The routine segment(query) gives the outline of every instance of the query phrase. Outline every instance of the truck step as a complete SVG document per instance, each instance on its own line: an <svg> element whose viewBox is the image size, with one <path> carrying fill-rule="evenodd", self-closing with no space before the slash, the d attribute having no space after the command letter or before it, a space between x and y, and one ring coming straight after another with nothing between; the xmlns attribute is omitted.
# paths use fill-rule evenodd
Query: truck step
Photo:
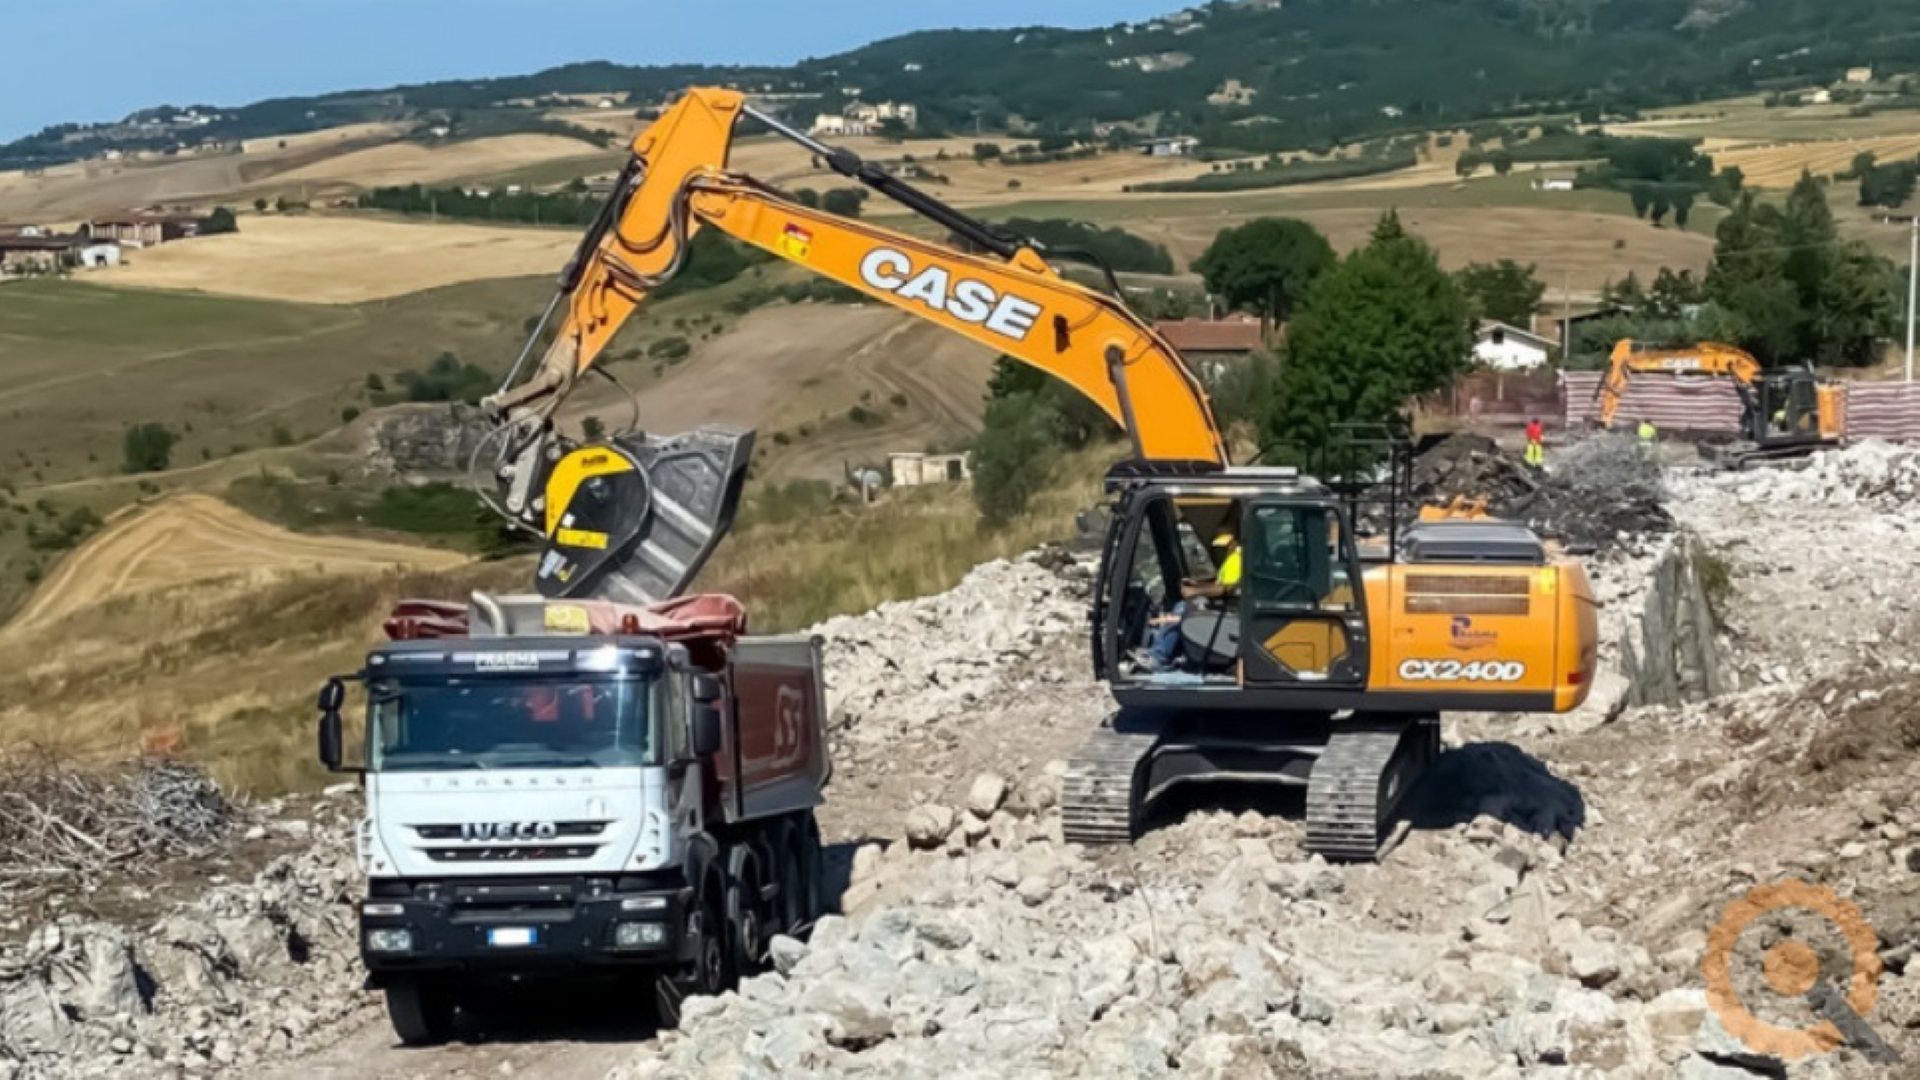
<svg viewBox="0 0 1920 1080"><path fill-rule="evenodd" d="M1439 730L1437 717L1353 721L1337 726L1326 748L1313 767L1308 786L1306 850L1334 861L1375 861L1398 808L1439 753Z"/></svg>
<svg viewBox="0 0 1920 1080"><path fill-rule="evenodd" d="M1127 731L1114 730L1116 714L1106 719L1070 758L1061 793L1063 836L1066 841L1090 846L1128 843L1132 838L1139 808L1135 802L1137 772L1159 741L1163 730L1157 725L1141 725L1130 717Z"/></svg>

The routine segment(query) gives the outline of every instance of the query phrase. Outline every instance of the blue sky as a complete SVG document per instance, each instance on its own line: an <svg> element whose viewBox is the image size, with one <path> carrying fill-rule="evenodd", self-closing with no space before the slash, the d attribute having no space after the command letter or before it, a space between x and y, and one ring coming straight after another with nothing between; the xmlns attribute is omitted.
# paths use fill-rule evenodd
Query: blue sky
<svg viewBox="0 0 1920 1080"><path fill-rule="evenodd" d="M1146 18L1190 5L1182 0L972 0L964 4L903 3L898 0L599 0L582 4L555 0L6 0L0 33L10 44L0 70L0 141L58 122L114 120L138 108L162 104L238 105L265 98L438 80L526 73L568 62L601 59L630 63L711 62L778 63L831 54L915 29L1033 25L1098 26Z"/></svg>

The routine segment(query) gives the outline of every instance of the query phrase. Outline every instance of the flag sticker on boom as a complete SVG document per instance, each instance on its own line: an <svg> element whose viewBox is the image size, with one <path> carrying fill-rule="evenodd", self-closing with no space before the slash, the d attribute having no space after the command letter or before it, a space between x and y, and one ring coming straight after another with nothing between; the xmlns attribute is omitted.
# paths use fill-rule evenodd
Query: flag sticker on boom
<svg viewBox="0 0 1920 1080"><path fill-rule="evenodd" d="M813 233L795 224L788 224L778 240L778 245L782 253L793 259L804 260L809 257Z"/></svg>

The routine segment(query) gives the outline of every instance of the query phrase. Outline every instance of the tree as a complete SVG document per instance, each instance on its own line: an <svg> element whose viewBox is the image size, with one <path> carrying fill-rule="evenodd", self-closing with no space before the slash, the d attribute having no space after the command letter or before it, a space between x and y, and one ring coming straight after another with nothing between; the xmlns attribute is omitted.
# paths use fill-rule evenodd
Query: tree
<svg viewBox="0 0 1920 1080"><path fill-rule="evenodd" d="M868 193L865 189L853 188L836 188L826 192L822 198L821 208L827 213L842 217L855 218L860 217L862 205L868 199Z"/></svg>
<svg viewBox="0 0 1920 1080"><path fill-rule="evenodd" d="M998 159L1002 156L1002 148L996 143L976 143L972 149L972 156L977 163L984 163Z"/></svg>
<svg viewBox="0 0 1920 1080"><path fill-rule="evenodd" d="M1314 284L1290 330L1288 354L1262 419L1262 433L1267 442L1325 446L1338 422L1382 423L1401 416L1412 398L1441 389L1466 368L1472 345L1472 310L1453 278L1443 271L1433 250L1418 238L1405 234L1394 215L1387 215L1375 230L1375 240L1347 257Z"/></svg>
<svg viewBox="0 0 1920 1080"><path fill-rule="evenodd" d="M1759 204L1751 193L1744 193L1718 228L1716 247L1706 282L1707 294L1726 314L1736 341L1770 366L1805 361L1827 364L1861 364L1871 362L1880 339L1889 332L1901 306L1892 266L1857 242L1842 244L1821 184L1805 171L1782 207Z"/></svg>
<svg viewBox="0 0 1920 1080"><path fill-rule="evenodd" d="M1510 174L1514 164L1513 156L1507 150L1499 150L1490 155L1489 160L1498 176L1506 176Z"/></svg>
<svg viewBox="0 0 1920 1080"><path fill-rule="evenodd" d="M1286 320L1314 280L1334 264L1335 256L1329 241L1309 224L1296 219L1264 218L1221 231L1206 252L1192 265L1205 279L1209 291L1224 297L1232 307L1258 312L1268 326Z"/></svg>
<svg viewBox="0 0 1920 1080"><path fill-rule="evenodd" d="M1633 209L1637 217L1646 218L1653 201L1652 194L1648 185L1642 184L1634 184L1627 189Z"/></svg>
<svg viewBox="0 0 1920 1080"><path fill-rule="evenodd" d="M1523 327L1529 326L1532 316L1540 307L1546 287L1535 275L1536 264L1521 265L1510 259L1502 259L1493 264L1472 263L1455 275L1457 283L1470 302L1477 317Z"/></svg>
<svg viewBox="0 0 1920 1080"><path fill-rule="evenodd" d="M584 438L590 442L597 442L605 436L605 425L597 416L588 416L582 419L582 429Z"/></svg>
<svg viewBox="0 0 1920 1080"><path fill-rule="evenodd" d="M127 427L123 443L124 471L131 474L164 471L169 467L171 451L181 436L159 422L148 422Z"/></svg>
<svg viewBox="0 0 1920 1080"><path fill-rule="evenodd" d="M269 203L264 197L254 199L253 204L256 212L263 213L267 210Z"/></svg>
<svg viewBox="0 0 1920 1080"><path fill-rule="evenodd" d="M988 400L982 431L974 442L972 461L972 494L986 522L1000 525L1025 512L1033 496L1047 483L1055 460L1057 417L1050 403L1040 394L1019 392Z"/></svg>
<svg viewBox="0 0 1920 1080"><path fill-rule="evenodd" d="M1099 439L1118 437L1121 432L1104 410L1083 394L1040 369L1005 356L997 358L988 389L988 403L1026 393L1042 399L1050 408L1052 415L1052 437L1055 444L1071 449L1080 449Z"/></svg>
<svg viewBox="0 0 1920 1080"><path fill-rule="evenodd" d="M381 392L385 390L385 383L381 376L377 373L370 372L366 377L365 384L367 390L374 392Z"/></svg>
<svg viewBox="0 0 1920 1080"><path fill-rule="evenodd" d="M910 133L905 121L897 117L889 117L881 121L877 133L883 138L892 142L898 142L902 140Z"/></svg>
<svg viewBox="0 0 1920 1080"><path fill-rule="evenodd" d="M238 223L234 213L229 207L221 206L215 208L202 223L199 231L201 235L213 235L234 233L238 232Z"/></svg>

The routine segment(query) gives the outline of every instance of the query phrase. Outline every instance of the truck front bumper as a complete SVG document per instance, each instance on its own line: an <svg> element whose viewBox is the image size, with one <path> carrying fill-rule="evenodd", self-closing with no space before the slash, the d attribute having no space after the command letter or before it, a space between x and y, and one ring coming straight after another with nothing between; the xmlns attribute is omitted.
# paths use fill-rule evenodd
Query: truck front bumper
<svg viewBox="0 0 1920 1080"><path fill-rule="evenodd" d="M576 898L567 906L541 905L517 910L470 906L448 899L370 897L361 903L359 951L375 988L395 975L465 972L513 973L575 966L642 967L675 965L686 946L684 889Z"/></svg>

